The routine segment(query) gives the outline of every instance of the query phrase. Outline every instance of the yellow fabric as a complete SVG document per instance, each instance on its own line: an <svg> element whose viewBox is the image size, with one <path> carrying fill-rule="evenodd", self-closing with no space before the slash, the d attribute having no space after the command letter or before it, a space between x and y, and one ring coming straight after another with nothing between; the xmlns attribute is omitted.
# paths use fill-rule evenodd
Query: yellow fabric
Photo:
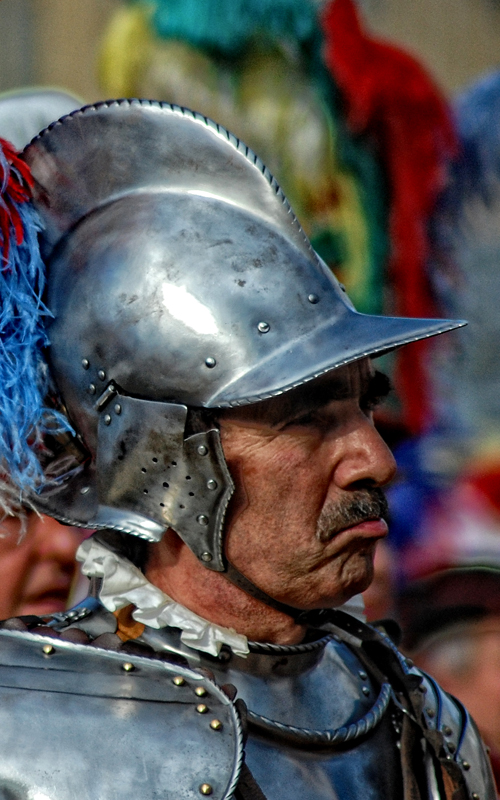
<svg viewBox="0 0 500 800"><path fill-rule="evenodd" d="M152 8L134 6L122 8L114 15L102 45L99 69L101 83L109 96L136 96L162 100L192 108L221 123L253 148L280 182L307 234L313 236L328 231L345 243L341 266L334 271L345 285L355 305L363 308L366 291L370 290L366 276L370 260L369 232L357 181L352 174L342 169L338 162L334 121L323 105L314 86L293 54L278 49L262 51L255 49L229 68L185 42L161 39L153 32L149 20Z"/></svg>

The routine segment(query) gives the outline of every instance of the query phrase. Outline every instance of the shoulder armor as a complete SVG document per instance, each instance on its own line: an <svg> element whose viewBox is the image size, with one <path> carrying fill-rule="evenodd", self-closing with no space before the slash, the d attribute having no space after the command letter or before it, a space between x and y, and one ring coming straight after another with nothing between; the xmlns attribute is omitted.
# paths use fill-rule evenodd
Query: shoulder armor
<svg viewBox="0 0 500 800"><path fill-rule="evenodd" d="M442 733L446 760L457 763L463 773L470 797L479 800L496 800L496 792L488 755L475 723L461 702L444 691L433 678L414 667L411 672L422 677L422 689L424 689L424 708L423 715L427 730Z"/></svg>
<svg viewBox="0 0 500 800"><path fill-rule="evenodd" d="M342 637L360 650L368 653L374 666L389 676L394 690L397 686L410 704L405 710L396 698L397 692L393 695L396 705L419 725L428 744L426 759L429 794L430 800L440 800L442 796L438 787L442 777L436 780L436 769L448 774L453 784L453 797L474 800L496 800L497 796L491 767L485 746L474 722L463 705L455 698L445 692L430 676L413 666L412 661L404 656L384 632L338 611L329 614L334 627L342 633Z"/></svg>
<svg viewBox="0 0 500 800"><path fill-rule="evenodd" d="M233 795L241 770L243 758L243 740L240 720L235 706L221 689L205 674L157 659L130 655L18 631L0 630L0 797L19 798L35 797L45 800L115 800L118 773L122 800L152 800L160 797L167 800L198 800L203 793L219 800L229 800Z"/></svg>

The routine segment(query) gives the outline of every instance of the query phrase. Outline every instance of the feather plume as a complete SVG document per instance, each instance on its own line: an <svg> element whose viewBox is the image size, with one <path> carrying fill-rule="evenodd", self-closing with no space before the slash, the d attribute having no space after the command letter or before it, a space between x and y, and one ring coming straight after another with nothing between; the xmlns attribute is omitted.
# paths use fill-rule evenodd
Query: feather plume
<svg viewBox="0 0 500 800"><path fill-rule="evenodd" d="M30 201L32 181L29 169L9 143L0 138L0 463L2 472L8 476L16 491L7 482L1 481L9 490L4 492L0 484L0 507L4 513L14 513L26 496L43 486L44 476L37 454L42 445L43 434L50 429L52 433L71 429L64 416L44 406L44 399L47 391L48 371L42 352L48 341L43 322L50 314L42 300L45 282L44 265L40 255L37 235L42 226Z"/></svg>

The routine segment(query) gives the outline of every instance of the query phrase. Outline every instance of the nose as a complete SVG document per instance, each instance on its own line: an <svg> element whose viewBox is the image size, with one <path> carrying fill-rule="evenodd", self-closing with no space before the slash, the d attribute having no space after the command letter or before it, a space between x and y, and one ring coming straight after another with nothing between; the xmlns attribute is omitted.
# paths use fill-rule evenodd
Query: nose
<svg viewBox="0 0 500 800"><path fill-rule="evenodd" d="M353 489L369 486L383 487L394 477L396 470L396 463L392 453L376 429L371 418L360 413L357 424L350 429L339 441L340 451L337 456L334 479L337 486L343 489Z"/></svg>

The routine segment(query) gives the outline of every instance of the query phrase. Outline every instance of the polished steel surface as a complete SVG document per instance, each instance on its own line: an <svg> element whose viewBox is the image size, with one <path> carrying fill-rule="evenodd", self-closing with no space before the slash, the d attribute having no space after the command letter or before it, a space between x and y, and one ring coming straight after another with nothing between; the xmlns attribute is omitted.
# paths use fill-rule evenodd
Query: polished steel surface
<svg viewBox="0 0 500 800"><path fill-rule="evenodd" d="M221 659L214 659L200 653L193 653L193 658L213 671L219 684L231 683L237 688L237 697L244 700L250 712L266 716L283 724L308 729L327 729L349 725L369 713L377 697L378 689L353 650L337 639L331 637L302 648L269 648L269 652L251 652L245 659L223 652ZM343 747L328 747L304 738L302 745L292 745L280 737L263 733L251 723L246 748L246 761L268 800L286 800L290 797L313 800L399 800L402 796L400 757L397 745L399 734L393 722L393 709L368 733ZM182 652L189 658L188 649L180 645L178 631L170 629L153 631L147 628L141 638L159 650ZM362 692L363 686L369 689L368 697Z"/></svg>
<svg viewBox="0 0 500 800"><path fill-rule="evenodd" d="M200 785L211 784L213 799L232 797L241 766L243 745L239 719L234 706L215 684L199 673L157 660L136 657L30 634L0 631L0 799L7 800L143 800L194 800L200 796ZM195 713L199 700L195 692L201 685L207 690L205 702L210 713L203 715ZM215 718L222 723L215 729L209 723ZM176 676L183 678L183 683L173 683Z"/></svg>
<svg viewBox="0 0 500 800"><path fill-rule="evenodd" d="M352 360L456 327L457 321L383 318L357 315L332 273L316 256L275 180L255 155L235 137L202 116L169 105L143 101L123 101L84 108L42 133L24 152L36 180L36 204L45 224L45 251L49 261L49 306L57 317L51 329L52 359L57 380L81 391L78 369L85 358L129 393L157 400L170 400L196 406L225 406L258 401Z"/></svg>
<svg viewBox="0 0 500 800"><path fill-rule="evenodd" d="M477 795L483 800L496 798L496 791L487 753L476 726L463 705L455 698L443 691L432 678L416 669L411 671L423 676L425 692L424 711L427 727L431 730L441 731L444 735L447 758L461 769L471 796Z"/></svg>
<svg viewBox="0 0 500 800"><path fill-rule="evenodd" d="M225 512L234 487L222 450L219 431L214 429L184 437L188 409L184 405L154 402L121 395L110 382L94 404L98 413L97 442L92 443L96 453L94 461L83 461L71 474L71 480L53 483L35 499L38 507L70 524L82 524L91 529L110 529L133 534L152 542L159 541L167 528L172 527L206 566L219 572L224 569L222 532ZM63 453L64 464L68 467L67 453Z"/></svg>
<svg viewBox="0 0 500 800"><path fill-rule="evenodd" d="M305 733L312 728L326 730L334 726L347 725L367 714L378 691L366 668L356 654L356 643L351 646L337 638L305 646L302 653L295 648L262 647L261 652L252 652L245 660L225 652L218 661L199 653L191 655L179 641L178 632L172 629L146 630L141 638L160 651L180 653L195 663L209 665L220 683L231 682L249 708L250 734L246 749L248 764L269 799L284 800L291 784L299 797L311 800L357 800L361 797L386 799L402 797L398 742L401 734L401 713L396 701L377 726L346 748L315 747L310 736L305 735L301 746L287 744L286 739L252 724L253 714L271 718L283 726L302 727ZM440 748L443 741L446 760L462 775L471 794L476 793L483 800L494 800L496 796L489 762L475 725L459 702L447 694L430 678L415 668L408 666L398 653L405 674L422 679L423 725L430 733L439 732L444 738L431 740ZM428 747L422 750L422 775L427 774L430 800L440 800L435 762Z"/></svg>
<svg viewBox="0 0 500 800"><path fill-rule="evenodd" d="M115 431L124 402L113 400L113 391L136 402L136 430L128 429L128 438L148 437L141 447L160 454L163 445L141 418L154 419L155 409L147 410L148 401L200 407L225 407L249 403L278 394L345 363L457 327L457 321L384 318L357 314L339 283L312 249L278 184L255 154L229 132L199 114L158 102L124 100L85 107L44 130L24 152L35 179L35 204L45 225L42 244L48 267L47 303L54 317L49 327L51 372L71 420L88 454L64 473L53 466L57 479L40 500L39 507L61 520L87 527L109 527L157 541L170 524L210 568L223 570L220 530L231 484L217 438L212 434L211 459L225 485L217 482L216 498L208 481L199 502L172 501L185 492L184 477L173 481L167 498L147 503L139 463L117 463ZM187 508L195 517L186 524Z"/></svg>
<svg viewBox="0 0 500 800"><path fill-rule="evenodd" d="M108 509L131 511L158 523L158 540L168 526L172 526L200 560L216 569L223 570L222 539L222 527L226 508L233 489L233 484L224 459L218 430L196 433L184 439L184 431L188 409L183 405L145 401L116 393L111 404L110 422L106 424L105 415L101 414L98 426L97 465L98 508L95 518L88 521L91 527L110 527Z"/></svg>
<svg viewBox="0 0 500 800"><path fill-rule="evenodd" d="M159 655L185 656L195 670L123 653L112 653L34 634L0 632L0 748L0 799L29 800L33 797L69 800L77 777L86 784L77 797L111 800L152 797L159 763L168 791L161 797L194 797L204 783L218 796L230 797L228 782L234 787L242 751L238 719L230 697L244 700L249 711L245 761L268 800L287 800L292 796L312 800L399 800L403 796L400 741L404 715L397 686L389 708L373 726L343 745L305 737L293 744L254 723L255 715L266 716L285 728L293 726L296 730L325 729L349 725L369 714L380 687L352 637L328 636L297 647L255 645L245 660L224 649L217 659L182 646L177 629L146 630L136 641L150 644ZM433 680L412 667L398 654L404 672L422 702L422 760L413 764L429 787L429 800L443 800L435 752L456 781L465 780L471 797L494 800L495 792L485 751L476 729L460 703L444 693ZM79 626L89 631L100 609L90 599L71 612L53 616L58 631ZM127 762L118 782L100 784L106 769L119 752ZM72 770L42 771L41 759L48 763L47 748L57 746L61 764L71 763ZM125 794L124 773L137 794ZM88 758L96 765L96 774L90 774ZM213 684L213 675L218 685L226 685L224 693ZM116 629L114 616L109 631ZM101 731L97 744L94 731Z"/></svg>

